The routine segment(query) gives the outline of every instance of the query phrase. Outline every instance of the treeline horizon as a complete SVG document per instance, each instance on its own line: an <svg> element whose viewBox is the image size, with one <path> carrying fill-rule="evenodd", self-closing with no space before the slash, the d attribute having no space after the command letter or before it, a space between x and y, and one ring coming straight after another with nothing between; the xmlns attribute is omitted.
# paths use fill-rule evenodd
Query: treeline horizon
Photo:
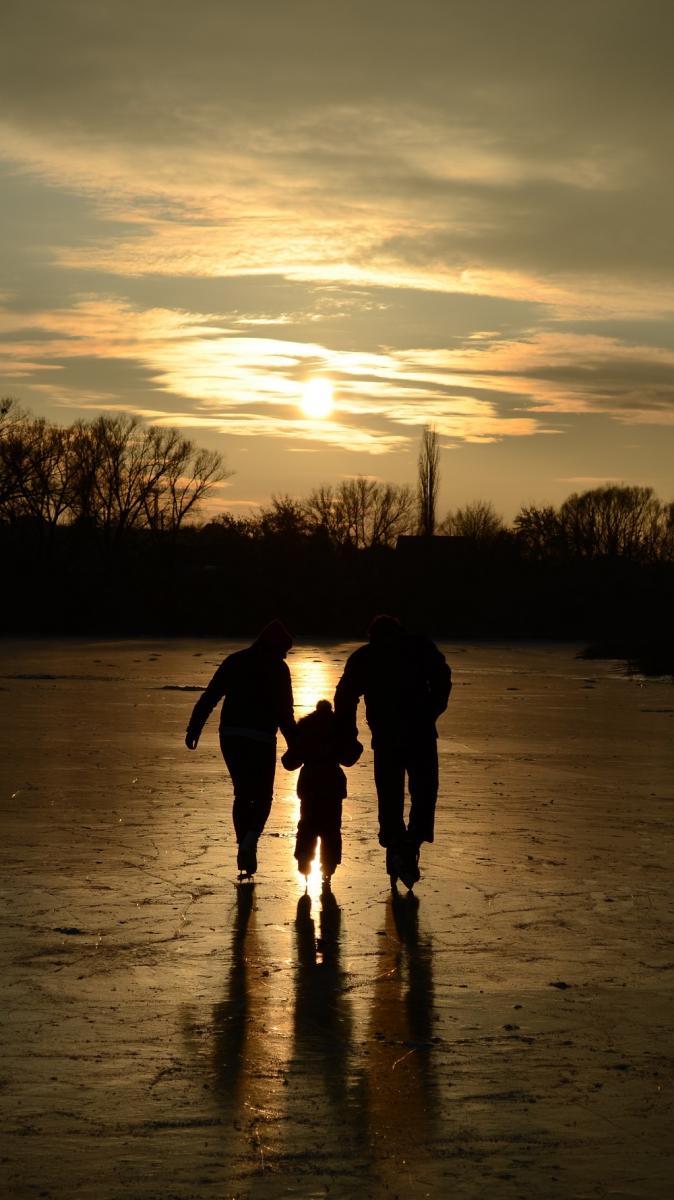
<svg viewBox="0 0 674 1200"><path fill-rule="evenodd" d="M431 429L423 432L416 485L379 482L361 477L313 488L305 498L275 495L247 517L226 511L200 522L196 515L214 485L230 475L220 454L200 449L174 429L147 428L129 414L106 415L65 428L28 415L13 401L0 402L0 546L7 574L0 615L2 633L132 634L249 636L270 616L281 616L296 635L360 637L375 611L395 612L409 625L446 637L542 637L586 640L620 656L642 658L652 646L659 662L671 644L669 612L674 594L674 501L661 501L651 487L614 483L571 494L559 505L523 505L508 525L488 499L473 500L437 519L439 464L437 438Z"/></svg>

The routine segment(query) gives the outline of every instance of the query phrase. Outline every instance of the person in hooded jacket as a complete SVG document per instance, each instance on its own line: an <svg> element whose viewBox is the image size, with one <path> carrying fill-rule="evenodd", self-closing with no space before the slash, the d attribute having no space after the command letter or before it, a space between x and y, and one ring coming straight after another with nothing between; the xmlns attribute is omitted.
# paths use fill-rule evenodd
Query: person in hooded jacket
<svg viewBox="0 0 674 1200"><path fill-rule="evenodd" d="M300 813L294 855L298 864L298 870L307 877L314 858L318 837L321 841L320 858L323 881L328 884L342 857L342 802L347 794L347 780L341 765L352 766L357 762L363 750L362 744L354 739L348 745L339 736L339 729L330 701L324 699L317 702L315 710L304 717L297 724L293 745L282 756L282 764L289 772L301 767L297 783L297 794L300 800Z"/></svg>
<svg viewBox="0 0 674 1200"><path fill-rule="evenodd" d="M443 655L429 637L409 633L394 616L379 615L369 624L368 642L350 655L335 693L334 707L343 738L357 738L356 712L360 698L364 696L366 717L372 736L375 786L378 800L379 842L386 850L386 869L393 883L399 878L410 890L420 877L418 863L421 843L434 841L434 820L438 789L437 718L446 709L451 689L451 671ZM410 795L409 817L406 825L404 816L406 776Z"/></svg>
<svg viewBox="0 0 674 1200"><path fill-rule="evenodd" d="M291 636L280 620L274 620L263 629L251 646L231 654L220 665L194 707L188 724L185 740L188 749L195 750L204 725L216 705L222 700L219 727L220 748L234 788L233 821L238 848L237 867L244 875L252 875L257 870L257 843L271 811L276 760L276 734L279 729L289 745L295 732L291 676L285 658L292 644Z"/></svg>

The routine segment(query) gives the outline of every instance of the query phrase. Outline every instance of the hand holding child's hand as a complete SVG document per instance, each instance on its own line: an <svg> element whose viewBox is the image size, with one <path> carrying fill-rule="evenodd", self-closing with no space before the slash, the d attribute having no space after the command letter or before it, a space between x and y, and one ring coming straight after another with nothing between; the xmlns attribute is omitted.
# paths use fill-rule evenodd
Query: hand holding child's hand
<svg viewBox="0 0 674 1200"><path fill-rule="evenodd" d="M359 759L363 752L363 745L355 737L344 743L339 761L344 765L349 767L355 764Z"/></svg>
<svg viewBox="0 0 674 1200"><path fill-rule="evenodd" d="M281 762L285 769L292 772L302 766L303 759L301 753L298 754L297 750L292 747L288 747L281 758Z"/></svg>

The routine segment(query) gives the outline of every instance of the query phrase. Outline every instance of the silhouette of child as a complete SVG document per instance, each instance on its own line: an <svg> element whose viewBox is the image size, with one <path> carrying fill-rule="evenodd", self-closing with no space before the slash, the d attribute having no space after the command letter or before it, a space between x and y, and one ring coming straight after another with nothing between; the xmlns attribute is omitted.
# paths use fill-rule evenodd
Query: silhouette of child
<svg viewBox="0 0 674 1200"><path fill-rule="evenodd" d="M335 716L329 700L319 700L314 711L300 720L297 724L292 743L281 759L283 766L290 771L301 767L297 785L297 793L300 800L300 819L298 824L295 851L299 871L307 877L316 849L317 838L321 839L320 861L324 880L329 880L341 860L342 842L341 833L342 801L347 796L346 776L340 765L352 766L362 754L362 744L352 737L347 741L340 737Z"/></svg>

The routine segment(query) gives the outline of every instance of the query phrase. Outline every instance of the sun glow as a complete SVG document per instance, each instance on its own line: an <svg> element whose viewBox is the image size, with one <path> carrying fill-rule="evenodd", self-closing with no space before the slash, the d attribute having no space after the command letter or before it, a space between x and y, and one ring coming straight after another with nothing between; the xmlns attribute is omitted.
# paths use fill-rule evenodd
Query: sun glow
<svg viewBox="0 0 674 1200"><path fill-rule="evenodd" d="M313 377L305 384L301 404L303 411L307 417L317 419L325 418L331 413L333 406L333 386L331 381L324 377Z"/></svg>

